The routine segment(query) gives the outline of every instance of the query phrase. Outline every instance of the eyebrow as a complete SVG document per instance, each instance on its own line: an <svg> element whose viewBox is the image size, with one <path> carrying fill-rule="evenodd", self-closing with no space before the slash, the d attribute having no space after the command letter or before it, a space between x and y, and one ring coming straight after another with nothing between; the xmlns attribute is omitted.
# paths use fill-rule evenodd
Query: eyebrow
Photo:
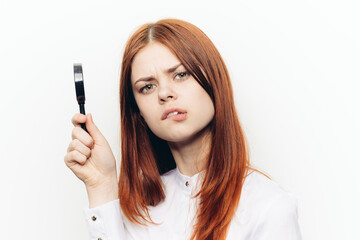
<svg viewBox="0 0 360 240"><path fill-rule="evenodd" d="M149 81L154 79L153 75L148 77L139 78L136 82L135 80L134 87L138 82L143 81ZM174 66L166 70L165 72L169 74L174 72L178 67L182 65L182 63L178 63L180 64L177 64Z"/></svg>

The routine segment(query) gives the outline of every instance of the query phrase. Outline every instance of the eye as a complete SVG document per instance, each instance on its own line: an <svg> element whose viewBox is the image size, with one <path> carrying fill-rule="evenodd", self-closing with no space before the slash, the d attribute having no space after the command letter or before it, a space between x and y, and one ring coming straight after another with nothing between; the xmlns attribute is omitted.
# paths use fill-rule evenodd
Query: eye
<svg viewBox="0 0 360 240"><path fill-rule="evenodd" d="M179 72L181 73L176 73L175 75L175 79L186 79L189 75L189 73L187 72Z"/></svg>
<svg viewBox="0 0 360 240"><path fill-rule="evenodd" d="M153 84L147 84L138 91L141 93L145 93L146 94L147 93L155 87L155 85Z"/></svg>

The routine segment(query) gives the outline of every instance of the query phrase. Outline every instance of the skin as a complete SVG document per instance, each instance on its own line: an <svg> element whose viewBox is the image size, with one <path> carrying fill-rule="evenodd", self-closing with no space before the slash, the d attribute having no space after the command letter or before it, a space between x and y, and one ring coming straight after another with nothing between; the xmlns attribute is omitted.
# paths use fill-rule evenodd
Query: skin
<svg viewBox="0 0 360 240"><path fill-rule="evenodd" d="M208 125L214 117L214 106L209 95L187 71L181 64L174 72L168 72L167 70L182 63L177 57L165 46L155 41L152 41L137 53L133 61L132 66L131 81L133 93L141 115L153 133L157 136L167 141L176 163L181 173L188 176L192 176L197 173L205 169L206 160L211 144L211 133L209 130ZM174 107L184 109L187 113L187 118L181 121L177 121L172 119L160 120L165 110ZM146 81L138 79L151 77L151 80Z"/></svg>

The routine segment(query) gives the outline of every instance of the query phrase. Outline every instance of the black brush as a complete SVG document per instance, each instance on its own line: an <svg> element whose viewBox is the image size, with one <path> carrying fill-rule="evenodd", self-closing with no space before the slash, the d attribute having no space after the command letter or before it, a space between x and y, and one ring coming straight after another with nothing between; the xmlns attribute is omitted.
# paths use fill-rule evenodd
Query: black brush
<svg viewBox="0 0 360 240"><path fill-rule="evenodd" d="M83 75L82 64L77 63L75 64L74 65L74 76L75 86L77 101L79 105L80 109L80 113L86 115L85 112L85 97L84 82ZM81 123L81 128L88 132L86 128L85 123Z"/></svg>

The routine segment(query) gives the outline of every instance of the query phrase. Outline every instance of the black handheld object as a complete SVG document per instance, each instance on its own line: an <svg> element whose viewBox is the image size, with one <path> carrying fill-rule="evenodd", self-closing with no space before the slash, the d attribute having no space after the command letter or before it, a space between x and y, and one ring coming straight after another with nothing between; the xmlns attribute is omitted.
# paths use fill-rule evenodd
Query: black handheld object
<svg viewBox="0 0 360 240"><path fill-rule="evenodd" d="M77 101L79 105L80 109L80 113L86 115L85 112L85 105L84 107L85 101L85 94L84 85L83 74L82 65L80 64L74 64L74 76L75 86ZM87 132L88 132L86 128L85 123L81 123L81 127Z"/></svg>

